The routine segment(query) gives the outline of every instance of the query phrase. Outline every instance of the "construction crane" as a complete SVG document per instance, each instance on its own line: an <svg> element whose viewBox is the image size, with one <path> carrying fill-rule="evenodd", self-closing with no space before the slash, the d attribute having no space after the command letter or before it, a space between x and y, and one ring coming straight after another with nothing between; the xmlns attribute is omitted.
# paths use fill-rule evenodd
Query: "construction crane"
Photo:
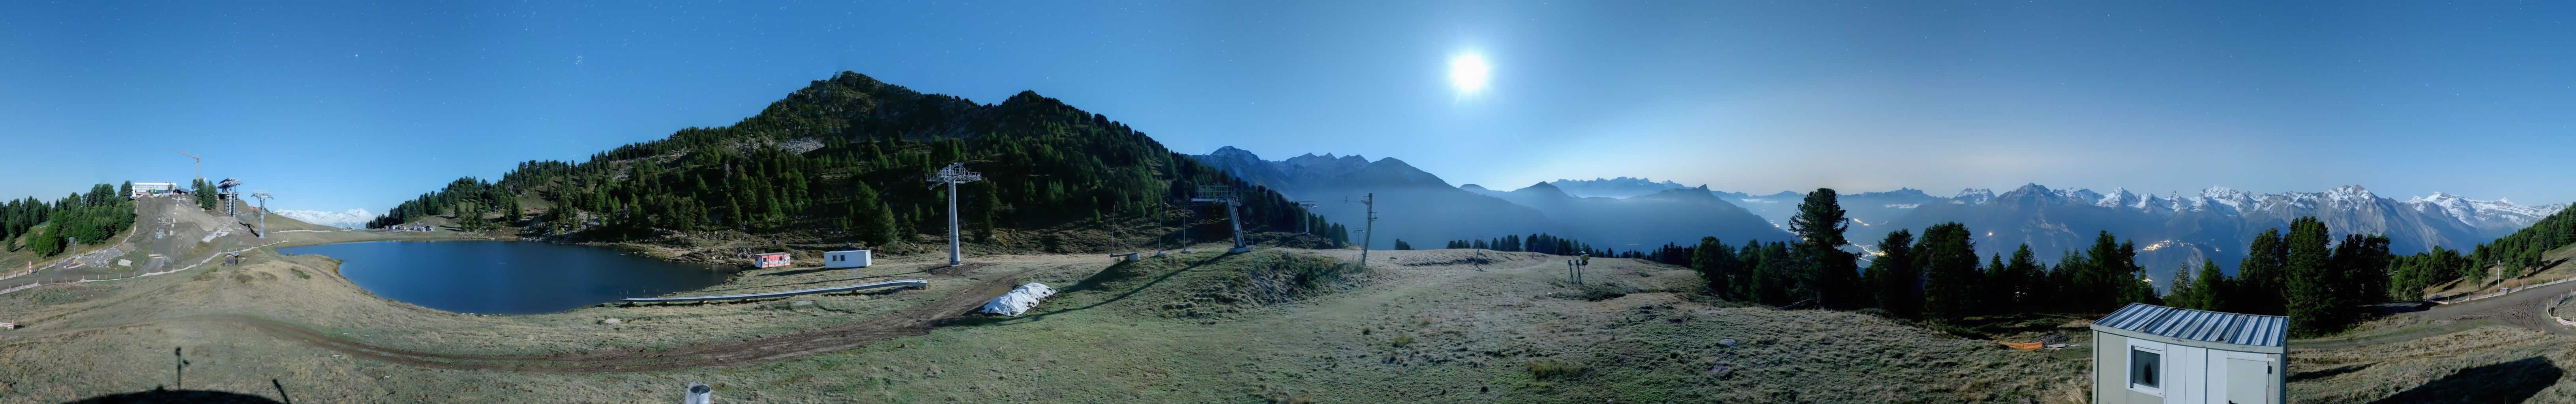
<svg viewBox="0 0 2576 404"><path fill-rule="evenodd" d="M192 158L194 162L194 167L196 171L196 175L195 179L199 180L203 180L202 171L202 160L200 157L172 148L171 150L178 153Z"/></svg>

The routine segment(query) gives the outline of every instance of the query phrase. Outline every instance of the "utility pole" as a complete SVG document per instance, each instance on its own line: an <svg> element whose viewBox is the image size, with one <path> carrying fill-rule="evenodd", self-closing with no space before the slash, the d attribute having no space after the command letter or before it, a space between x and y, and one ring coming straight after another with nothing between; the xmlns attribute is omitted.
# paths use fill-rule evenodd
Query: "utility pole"
<svg viewBox="0 0 2576 404"><path fill-rule="evenodd" d="M1366 267L1368 253L1371 248L1374 233L1373 228L1374 223L1378 218L1374 211L1373 204L1373 193L1364 194L1364 198L1361 202L1366 208L1366 222L1364 226L1364 238L1360 266L1364 268Z"/></svg>
<svg viewBox="0 0 2576 404"><path fill-rule="evenodd" d="M1370 243L1373 239L1373 226L1378 217L1374 211L1373 193L1365 194L1362 200L1350 200L1346 198L1337 202L1360 203L1367 207L1363 235L1362 252L1360 265L1365 267ZM1307 214L1313 216L1312 209L1318 205L1302 202L1335 202L1333 201L1295 201L1300 202L1299 206L1310 210Z"/></svg>
<svg viewBox="0 0 2576 404"><path fill-rule="evenodd" d="M981 173L965 171L960 162L951 164L934 173L926 175L926 181L947 184L948 201L950 261L949 266L962 265L962 256L959 238L959 217L957 209L957 197L956 184L983 180ZM934 190L939 185L931 185Z"/></svg>

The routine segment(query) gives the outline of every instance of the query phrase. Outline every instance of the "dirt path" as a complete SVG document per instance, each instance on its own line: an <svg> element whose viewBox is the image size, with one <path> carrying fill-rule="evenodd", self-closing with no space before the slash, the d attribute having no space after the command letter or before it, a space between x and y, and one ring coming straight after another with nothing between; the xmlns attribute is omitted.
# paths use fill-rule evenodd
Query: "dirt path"
<svg viewBox="0 0 2576 404"><path fill-rule="evenodd" d="M2335 348L2403 342L2446 334L2485 325L2501 324L2560 335L2576 336L2576 331L2560 325L2546 315L2544 310L2562 296L2576 292L2576 281L2519 291L2502 296L2448 305L2441 305L2418 312L2396 314L2400 316L2413 316L2429 321L2450 321L2448 325L2410 329L2391 334L2365 336L2354 338L2303 341L2294 343L2297 348Z"/></svg>
<svg viewBox="0 0 2576 404"><path fill-rule="evenodd" d="M246 327L275 337L291 340L357 357L427 367L451 369L581 373L642 371L681 368L726 366L767 362L848 349L895 338L925 334L945 321L980 307L985 302L1010 290L1024 271L992 278L943 299L910 307L873 319L784 335L738 341L710 342L661 351L627 350L601 350L578 354L538 355L470 355L448 354L375 346L332 336L304 327L255 317L232 315L193 316L130 324L55 331L38 334L7 333L0 336L39 337L80 334L111 329L151 326L156 323L209 322Z"/></svg>

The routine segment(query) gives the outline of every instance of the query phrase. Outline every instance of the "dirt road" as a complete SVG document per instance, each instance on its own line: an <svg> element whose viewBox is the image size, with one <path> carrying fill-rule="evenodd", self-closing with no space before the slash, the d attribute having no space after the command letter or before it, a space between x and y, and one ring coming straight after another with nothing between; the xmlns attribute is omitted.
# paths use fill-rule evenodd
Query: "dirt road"
<svg viewBox="0 0 2576 404"><path fill-rule="evenodd" d="M38 334L0 334L13 337L43 337L93 332L108 329L159 326L172 323L214 323L246 327L275 337L291 340L357 357L419 366L452 369L582 373L639 371L696 367L715 367L768 362L842 350L901 337L925 334L945 321L963 315L1013 288L1023 271L992 278L941 300L909 307L878 318L785 335L739 341L709 342L663 351L603 350L577 354L547 355L457 355L374 346L328 335L301 326L254 317L231 315L192 316L139 323L58 331Z"/></svg>
<svg viewBox="0 0 2576 404"><path fill-rule="evenodd" d="M2543 312L2560 297L2576 291L2576 281L2519 291L2502 296L2448 305L2440 305L2417 312L2395 314L2399 316L2412 316L2431 322L2448 322L2448 325L2412 328L2389 334L2363 336L2355 338L2318 340L2293 344L2299 348L2333 348L2402 342L2446 334L2484 325L2501 324L2561 335L2576 336L2576 330L2558 324Z"/></svg>

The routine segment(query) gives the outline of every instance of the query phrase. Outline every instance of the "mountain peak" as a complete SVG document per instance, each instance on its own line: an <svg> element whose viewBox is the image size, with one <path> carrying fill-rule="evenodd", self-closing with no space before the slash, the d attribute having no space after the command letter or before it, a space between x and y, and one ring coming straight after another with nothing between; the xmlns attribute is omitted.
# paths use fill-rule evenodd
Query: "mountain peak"
<svg viewBox="0 0 2576 404"><path fill-rule="evenodd" d="M1249 151L1230 146L1222 146L1208 155L1212 156L1233 159L1260 160L1259 156Z"/></svg>
<svg viewBox="0 0 2576 404"><path fill-rule="evenodd" d="M1952 197L1953 203L1968 204L1983 204L1991 201L1997 196L1991 189L1973 188L1968 188L1959 192Z"/></svg>

